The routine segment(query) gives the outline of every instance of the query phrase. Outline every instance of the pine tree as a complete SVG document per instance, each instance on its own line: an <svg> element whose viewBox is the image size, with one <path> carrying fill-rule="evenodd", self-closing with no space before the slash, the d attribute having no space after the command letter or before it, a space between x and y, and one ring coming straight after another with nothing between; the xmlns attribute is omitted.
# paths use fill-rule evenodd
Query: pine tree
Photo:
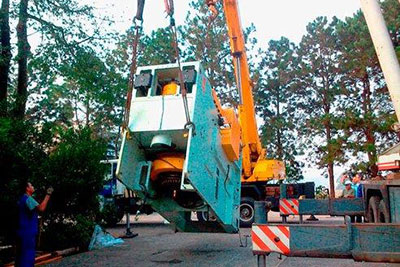
<svg viewBox="0 0 400 267"><path fill-rule="evenodd" d="M1 49L0 54L0 116L7 116L7 101L8 89L9 75L12 55L11 52L11 39L9 19L10 15L10 0L2 0L0 12L0 45Z"/></svg>
<svg viewBox="0 0 400 267"><path fill-rule="evenodd" d="M339 125L344 131L348 137L347 149L352 155L357 157L357 163L353 165L353 169L365 171L372 176L376 176L378 171L376 163L378 150L382 150L387 148L395 142L394 134L390 126L395 122L395 118L393 108L372 42L368 29L361 11L359 11L354 16L338 24L338 33L340 40L340 52L341 67L345 74L342 79L343 85L343 97L341 100L342 112L345 119ZM399 12L400 6L396 2ZM367 156L366 161L363 155Z"/></svg>
<svg viewBox="0 0 400 267"><path fill-rule="evenodd" d="M343 145L344 141L341 135L334 126L335 120L340 120L337 116L337 111L339 108L336 101L340 93L340 84L341 72L339 62L338 39L335 27L338 22L335 17L330 23L326 17L319 17L307 25L307 33L302 39L299 46L300 66L300 78L297 90L297 106L300 114L304 117L298 122L299 130L304 138L305 143L312 151L310 156L311 162L316 163L319 168L327 168L328 175L330 186L330 196L334 198L334 167L335 163L344 161Z"/></svg>
<svg viewBox="0 0 400 267"><path fill-rule="evenodd" d="M261 71L261 77L257 92L257 111L259 116L263 119L264 123L262 127L262 141L267 148L268 157L285 160L287 167L287 172L286 174L288 181L297 181L303 179L301 168L303 164L295 159L301 149L300 145L297 141L297 135L294 119L295 107L294 88L296 84L296 75L298 64L295 45L283 36L280 40L271 40L267 50L259 54L262 58L259 68Z"/></svg>

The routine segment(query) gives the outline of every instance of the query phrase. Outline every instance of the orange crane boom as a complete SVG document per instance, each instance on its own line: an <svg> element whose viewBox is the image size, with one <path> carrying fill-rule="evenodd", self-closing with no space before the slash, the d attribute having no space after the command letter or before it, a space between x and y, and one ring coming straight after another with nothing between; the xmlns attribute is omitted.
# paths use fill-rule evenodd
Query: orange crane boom
<svg viewBox="0 0 400 267"><path fill-rule="evenodd" d="M235 61L233 62L236 74L235 76L238 87L239 95L239 118L242 129L243 157L243 173L246 178L251 176L253 167L251 163L259 158L262 154L264 155L258 133L257 122L256 124L254 104L252 93L253 85L250 77L245 45L245 40L243 34L239 13L237 0L223 0L224 9L230 42L231 51Z"/></svg>
<svg viewBox="0 0 400 267"><path fill-rule="evenodd" d="M275 160L265 160L266 153L266 149L262 147L259 136L255 113L255 109L253 97L253 83L250 77L245 45L245 40L240 19L238 1L236 0L223 0L224 11L230 42L231 52L234 60L233 61L236 81L239 93L239 102L238 111L241 128L242 154L242 182L265 181L273 179L283 179L285 175L285 168L283 162ZM208 0L207 4L212 12L216 13L216 0Z"/></svg>

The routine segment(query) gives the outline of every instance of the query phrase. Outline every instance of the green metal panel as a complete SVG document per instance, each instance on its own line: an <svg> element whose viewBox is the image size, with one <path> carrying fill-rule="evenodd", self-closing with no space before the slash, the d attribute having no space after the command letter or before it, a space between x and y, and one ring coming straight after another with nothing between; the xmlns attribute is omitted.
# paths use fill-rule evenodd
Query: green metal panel
<svg viewBox="0 0 400 267"><path fill-rule="evenodd" d="M324 214L329 214L329 200L327 199L305 199L303 200L299 200L299 214L305 214L309 215L311 214L315 215Z"/></svg>
<svg viewBox="0 0 400 267"><path fill-rule="evenodd" d="M299 200L299 214L308 215L360 215L364 214L364 206L363 199L359 198L350 199L348 198L343 198L339 199L307 199Z"/></svg>
<svg viewBox="0 0 400 267"><path fill-rule="evenodd" d="M391 186L387 189L389 189L389 202L391 218L391 222L394 223L400 223L400 187Z"/></svg>
<svg viewBox="0 0 400 267"><path fill-rule="evenodd" d="M356 198L352 199L346 198L342 198L340 199L331 199L331 215L347 215L360 214L364 214L364 203L362 198Z"/></svg>

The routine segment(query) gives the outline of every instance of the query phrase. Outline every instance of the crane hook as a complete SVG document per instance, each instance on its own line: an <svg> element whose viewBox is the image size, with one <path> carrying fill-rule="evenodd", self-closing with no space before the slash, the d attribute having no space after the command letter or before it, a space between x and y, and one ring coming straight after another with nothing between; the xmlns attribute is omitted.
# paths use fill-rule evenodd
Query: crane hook
<svg viewBox="0 0 400 267"><path fill-rule="evenodd" d="M216 17L217 17L219 13L216 7L217 1L218 0L206 0L206 3L208 7L212 14L209 18L210 22L214 21Z"/></svg>

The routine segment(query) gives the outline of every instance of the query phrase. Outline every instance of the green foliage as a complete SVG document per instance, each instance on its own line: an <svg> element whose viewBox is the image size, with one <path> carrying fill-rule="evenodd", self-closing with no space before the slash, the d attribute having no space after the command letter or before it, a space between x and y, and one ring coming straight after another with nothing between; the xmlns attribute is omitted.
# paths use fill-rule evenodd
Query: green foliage
<svg viewBox="0 0 400 267"><path fill-rule="evenodd" d="M124 211L122 207L121 209L121 206L115 204L115 202L106 202L100 212L99 217L99 221L100 221L102 225L106 226L111 227L115 226L118 222L120 222L123 216L124 216Z"/></svg>
<svg viewBox="0 0 400 267"><path fill-rule="evenodd" d="M303 151L309 151L309 162L323 169L328 167L328 175L333 178L333 164L345 164L349 158L357 158L357 164L353 164L352 168L376 175L376 163L378 151L382 151L399 141L391 127L396 120L392 105L367 27L360 10L353 16L341 21L336 18L329 20L325 17L320 17L308 24L306 33L297 47L285 38L270 42L268 49L263 52L260 66L261 74L261 84L257 92L257 111L265 122L262 132L262 141L267 145L270 156L292 160ZM382 2L383 11L395 48L399 50L400 5L394 0L387 0ZM287 172L291 173L289 166Z"/></svg>
<svg viewBox="0 0 400 267"><path fill-rule="evenodd" d="M55 80L47 86L36 106L30 111L31 115L35 120L42 121L54 121L62 125L68 126L75 125L88 126L99 135L107 138L116 126L121 124L125 91L126 89L127 80L117 71L115 66L107 64L111 57L111 54L105 60L98 57L96 51L88 47L83 46L76 50L76 54L73 60L64 64L58 66L64 81Z"/></svg>
<svg viewBox="0 0 400 267"><path fill-rule="evenodd" d="M97 196L102 188L106 165L99 163L104 158L106 144L102 141L97 139L93 139L91 130L88 128L84 128L78 131L73 129L59 132L59 143L56 148L52 151L46 163L47 182L53 186L55 193L52 199L52 204L49 213L50 218L58 220L63 220L76 214L84 214L90 218L94 218L98 209L98 201Z"/></svg>
<svg viewBox="0 0 400 267"><path fill-rule="evenodd" d="M362 170L368 172L373 176L377 176L377 168L376 164L378 151L382 151L392 145L396 142L396 138L391 126L395 121L395 117L392 104L385 84L384 79L369 33L368 28L361 12L357 12L354 16L339 23L337 27L340 44L340 59L343 73L341 90L344 96L339 100L342 107L343 120L338 123L337 127L346 133L346 150L354 156L358 156L361 154L368 156L366 158L358 157L358 163L352 167L356 170ZM387 18L390 13L393 16L400 13L400 6L392 1L384 1L382 5L384 9L384 13ZM388 18L389 29L393 29L393 25L398 25L397 17Z"/></svg>
<svg viewBox="0 0 400 267"><path fill-rule="evenodd" d="M262 59L259 67L261 76L256 93L256 109L259 115L263 120L265 124L261 127L262 135L262 143L267 147L268 157L285 160L287 181L291 182L303 179L302 171L303 163L295 159L301 152L302 148L299 144L297 138L298 134L295 129L295 100L294 96L296 81L296 73L298 65L295 53L297 47L286 38L283 37L279 40L270 40L268 49L262 52Z"/></svg>
<svg viewBox="0 0 400 267"><path fill-rule="evenodd" d="M102 140L93 138L92 131L88 128L84 128L79 130L72 129L58 132L59 136L59 142L56 148L51 152L47 161L45 170L47 183L52 185L54 190L49 207L43 218L44 222L43 237L45 241L44 245L50 247L64 248L72 245L87 248L88 242L98 215L99 209L98 195L103 185L103 181L106 170L106 166L99 161L104 158L106 145ZM58 243L57 239L53 240L54 230L60 231L57 233L59 240L65 240L65 243ZM71 236L76 237L71 240ZM59 229L65 229L61 232Z"/></svg>
<svg viewBox="0 0 400 267"><path fill-rule="evenodd" d="M173 43L174 42L172 30L169 26L168 28L160 28L154 31L152 31L150 35L145 35L141 40L139 45L139 49L138 62L139 66L153 65L173 63L176 62L176 55ZM180 56L183 58L186 56L180 52ZM180 29L178 26L178 31Z"/></svg>
<svg viewBox="0 0 400 267"><path fill-rule="evenodd" d="M191 9L187 14L184 26L179 30L183 39L183 44L185 48L185 60L197 60L201 61L205 69L211 84L221 99L223 103L238 104L238 93L235 81L235 76L233 66L233 59L230 48L228 32L226 25L225 17L221 3L217 2L217 8L219 11L218 15L210 24L210 18L211 14L204 0L193 0L189 5ZM249 27L244 29L244 34L246 42L250 49L255 47L257 40L251 37L251 34L255 32L255 28L253 24Z"/></svg>
<svg viewBox="0 0 400 267"><path fill-rule="evenodd" d="M44 226L44 230L41 235L41 248L48 251L52 251L60 249L75 247L79 247L84 250L87 249L89 243L96 223L93 219L89 217L89 218L81 214L77 214L73 221L54 221Z"/></svg>
<svg viewBox="0 0 400 267"><path fill-rule="evenodd" d="M319 17L307 25L307 33L303 37L298 47L299 65L298 80L295 93L296 97L295 105L296 111L297 130L305 147L311 152L308 156L309 162L315 164L320 168L326 170L330 181L331 190L333 190L334 176L334 163L346 162L346 157L341 146L342 133L334 126L334 121L341 120L340 115L337 111L341 109L336 99L340 96L340 85L341 71L339 59L338 42L338 37L336 27L339 21L335 17L330 21L325 17Z"/></svg>
<svg viewBox="0 0 400 267"><path fill-rule="evenodd" d="M49 132L46 126L40 132L28 122L23 122L7 118L0 118L0 170L1 174L0 187L0 207L2 210L3 218L9 218L9 220L0 220L0 236L4 236L11 241L15 240L15 236L14 238L17 216L17 202L21 195L20 188L20 183L25 180L33 180L40 176L41 169L43 164L46 160L46 154L43 150L48 148L49 143L48 140Z"/></svg>
<svg viewBox="0 0 400 267"><path fill-rule="evenodd" d="M185 22L181 32L187 46L188 56L188 60L200 60L206 69L208 77L212 85L220 96L227 102L233 102L237 96L237 90L234 81L234 76L232 59L229 44L229 38L224 15L222 11L222 4L216 5L219 11L218 15L212 23L210 23L210 17L211 15L205 2L201 0L194 0L189 4L191 9L187 14Z"/></svg>
<svg viewBox="0 0 400 267"><path fill-rule="evenodd" d="M320 185L316 187L316 199L325 199L329 198L328 190L329 189L324 186Z"/></svg>
<svg viewBox="0 0 400 267"><path fill-rule="evenodd" d="M0 207L5 217L14 219L0 221L0 234L12 239L19 184L25 179L31 180L37 188L36 199L41 200L48 185L56 188L48 209L43 217L42 246L51 249L87 244L95 221L103 221L105 215L116 212L109 206L99 216L97 195L101 188L105 166L99 164L105 153L105 140L114 139L122 118L131 55L132 29L123 35L102 31L110 21L106 18L96 18L92 7L73 0L53 1L29 1L28 32L37 32L41 40L40 45L29 53L29 100L26 121L19 121L12 118L0 118L0 170L2 174L0 182ZM254 26L245 29L249 62L255 85L257 113L264 122L260 129L263 143L267 148L268 156L285 160L288 181L302 180L303 163L298 157L311 150L308 161L322 168L330 168L329 176L333 177L333 165L345 163L351 156L360 158L353 168L373 173L376 169L376 155L398 140L390 127L396 119L383 76L362 13L358 12L344 21L320 17L309 23L307 31L297 46L286 38L270 41L267 48L255 51L256 39L250 37L255 30ZM203 0L193 0L185 22L178 30L182 61L201 60L211 83L225 103L237 103L237 92L227 30L222 5L218 4L219 14L213 22L209 21L210 14ZM170 28L156 30L142 37L138 49L138 65L148 65L170 63L176 60ZM400 7L397 0L385 0L381 4L396 51L400 54ZM17 82L14 57L10 71L8 103L15 102L15 86ZM12 24L18 19L16 12L17 5L13 5L10 11ZM116 46L106 46L111 39ZM11 43L15 52L15 39Z"/></svg>
<svg viewBox="0 0 400 267"><path fill-rule="evenodd" d="M51 185L56 189L42 218L43 222L42 244L45 249L66 248L72 246L80 246L87 247L88 241L93 230L93 226L97 219L99 204L97 197L102 187L106 166L99 161L104 158L106 145L102 140L95 138L89 128L64 130L60 127L49 124L45 124L35 128L31 123L18 121L7 118L0 118L0 169L2 173L0 185L0 207L3 211L3 215L10 220L1 220L0 235L5 237L12 243L15 239L15 228L17 224L17 202L23 193L20 189L22 182L28 180L35 186L34 198L40 202L44 197L46 188Z"/></svg>

